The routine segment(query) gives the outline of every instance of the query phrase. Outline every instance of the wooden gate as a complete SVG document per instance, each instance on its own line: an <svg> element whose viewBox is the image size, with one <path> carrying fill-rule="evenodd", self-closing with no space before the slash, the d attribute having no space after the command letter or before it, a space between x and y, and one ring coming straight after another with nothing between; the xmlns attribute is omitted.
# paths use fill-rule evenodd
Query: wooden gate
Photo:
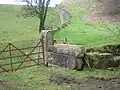
<svg viewBox="0 0 120 90"><path fill-rule="evenodd" d="M3 72L15 71L19 69L26 68L34 66L39 65L42 63L44 63L44 49L41 41L39 41L34 47L20 48L17 47L11 43L7 44L5 48L1 51L0 52L0 73Z"/></svg>

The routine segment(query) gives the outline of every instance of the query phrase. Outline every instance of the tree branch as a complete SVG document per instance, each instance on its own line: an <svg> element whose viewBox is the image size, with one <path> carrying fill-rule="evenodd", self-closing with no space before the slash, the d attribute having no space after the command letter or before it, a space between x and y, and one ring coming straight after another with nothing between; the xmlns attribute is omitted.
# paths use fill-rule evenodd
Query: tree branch
<svg viewBox="0 0 120 90"><path fill-rule="evenodd" d="M50 0L48 0L46 4L46 7L43 19L44 22L42 23L45 23L45 20L47 15L48 5L50 4Z"/></svg>
<svg viewBox="0 0 120 90"><path fill-rule="evenodd" d="M28 1L30 0L25 0L25 2L27 2L28 7L30 5L37 13L41 13L33 6L32 2ZM31 0L31 1L32 1L33 0Z"/></svg>

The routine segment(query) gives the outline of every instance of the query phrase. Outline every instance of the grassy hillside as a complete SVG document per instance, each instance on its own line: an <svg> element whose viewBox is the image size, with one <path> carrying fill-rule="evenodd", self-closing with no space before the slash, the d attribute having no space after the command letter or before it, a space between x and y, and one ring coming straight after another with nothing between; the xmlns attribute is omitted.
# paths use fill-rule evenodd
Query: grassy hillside
<svg viewBox="0 0 120 90"><path fill-rule="evenodd" d="M61 5L71 13L73 18L72 19L72 20L69 26L65 28L60 31L58 31L55 35L56 40L59 41L63 41L66 36L68 38L68 42L72 43L85 45L87 47L91 47L100 46L106 44L115 43L119 43L119 40L120 38L113 33L114 31L117 35L118 34L120 30L116 29L116 26L120 27L118 25L105 23L101 22L95 22L88 20L84 18L87 14L91 13L88 7L91 4L86 0L70 0L68 3L68 0L64 0ZM112 31L109 30L103 27L104 26L105 26L109 27ZM92 20L92 17L91 18Z"/></svg>
<svg viewBox="0 0 120 90"><path fill-rule="evenodd" d="M84 69L86 70L81 71L71 70L67 68L55 67L47 67L40 65L40 66L24 69L19 70L15 72L4 73L0 73L0 90L77 90L79 89L77 83L73 80L75 83L64 84L59 85L50 81L50 79L56 75L66 76L70 81L72 80L68 77L73 77L78 80L82 78L83 81L83 77L88 77L92 76L101 77L108 77L106 78L113 77L119 77L120 75L120 71L99 70L95 70L91 71ZM64 38L67 37L69 42L76 44L82 44L88 47L98 46L99 45L118 42L119 39L115 37L115 35L107 30L103 28L96 22L89 22L88 20L84 19L83 20L83 15L87 14L89 12L84 6L86 5L84 1L83 5L80 1L77 6L73 3L67 4L63 3L63 6L72 13L73 17L73 18L69 26L65 28L60 31L55 33L55 38L59 41L63 41ZM0 6L0 44L3 43L14 42L14 40L18 46L32 45L32 43L20 44L19 45L18 41L29 40L37 39L38 37L38 30L39 20L36 18L28 18L26 19L20 16L20 7L22 6L1 5ZM52 8L49 12L47 19L49 25L50 24L54 25L59 24L59 14L55 12L52 12ZM115 30L115 25L111 24L108 24L108 26ZM67 81L66 77L62 79ZM82 85L86 87L86 84ZM80 89L81 87L81 81L80 84ZM58 79L60 78L62 77L58 77ZM86 89L89 90L89 89L90 88Z"/></svg>
<svg viewBox="0 0 120 90"><path fill-rule="evenodd" d="M37 39L39 35L38 30L39 23L39 19L35 17L31 18L26 18L26 19L21 16L20 15L21 6L7 5L0 5L0 43L5 43L18 41L29 40ZM53 25L55 26L56 24L56 27L59 23L59 15L55 10L54 8L49 8L48 12L48 16L46 22L47 25Z"/></svg>

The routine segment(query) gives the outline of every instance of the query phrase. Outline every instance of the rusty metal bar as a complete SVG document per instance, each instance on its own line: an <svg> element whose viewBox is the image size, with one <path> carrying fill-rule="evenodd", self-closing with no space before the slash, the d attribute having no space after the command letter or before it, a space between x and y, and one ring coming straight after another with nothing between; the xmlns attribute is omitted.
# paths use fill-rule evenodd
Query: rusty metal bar
<svg viewBox="0 0 120 90"><path fill-rule="evenodd" d="M20 55L18 56L13 56L4 58L0 58L0 60L3 60L11 58L23 57L27 55ZM31 53L30 56L33 55L40 53L44 53L42 52L38 52L36 53Z"/></svg>
<svg viewBox="0 0 120 90"><path fill-rule="evenodd" d="M7 59L10 59L12 61L10 63L2 65L0 65L0 69L1 67L4 71L1 72L7 72L15 70L16 71L18 69L29 67L33 66L37 66L35 65L34 65L23 67L20 66L25 62L29 62L32 61L36 63L38 66L39 62L38 64L35 60L39 60L37 59L39 58L35 59L30 58L30 55L39 54L39 53L43 53L44 52L31 53L38 47L40 47L38 48L43 47L39 45L41 41L39 41L35 47L31 47L18 49L18 48L11 43L8 44L3 50L4 51L0 51L0 55L1 54L4 52L9 52L10 57L7 57ZM12 58L18 57L22 57L20 56L26 56L24 60L20 62L15 62L13 63ZM24 54L25 55L17 56L12 56L12 51L16 51L17 50ZM20 50L31 49L29 48L33 48L29 54L25 54L23 51ZM11 65L11 69L9 70L6 69L1 66L8 66L6 65ZM13 64L18 64L20 63L20 65L15 69L13 68ZM43 55L43 58L38 57L40 58L38 59L43 59L44 57ZM11 46L15 48L16 49L12 49ZM8 48L9 46L9 50L6 50L6 48ZM6 58L4 58L0 58L2 60ZM26 60L28 58L31 60ZM43 51L44 51L44 50L43 49Z"/></svg>
<svg viewBox="0 0 120 90"><path fill-rule="evenodd" d="M11 69L13 73L13 71L12 60L12 55L11 48L11 44L9 42L9 48L10 52L9 53L10 57Z"/></svg>
<svg viewBox="0 0 120 90"><path fill-rule="evenodd" d="M9 44L7 45L6 46L0 53L0 55L4 52L7 47L8 49Z"/></svg>
<svg viewBox="0 0 120 90"><path fill-rule="evenodd" d="M45 66L45 59L44 48L44 41L42 39L42 45L43 57L43 63Z"/></svg>
<svg viewBox="0 0 120 90"><path fill-rule="evenodd" d="M40 63L40 53L38 53L38 63ZM40 47L38 47L38 51L40 52ZM42 51L42 53L43 53L43 52Z"/></svg>
<svg viewBox="0 0 120 90"><path fill-rule="evenodd" d="M33 51L26 55L26 54L16 47L12 44L11 43L12 46L22 53L26 56L25 59L25 60L24 59L18 67L20 67L26 59L28 58L32 60L37 64L37 62L33 60L33 59L29 57L30 55L34 50L33 49ZM37 47L33 48L35 49Z"/></svg>
<svg viewBox="0 0 120 90"><path fill-rule="evenodd" d="M29 47L27 48L20 48L20 50L24 50L32 48L35 48L33 47ZM2 52L9 52L10 50L5 50L6 48L2 51L0 51L0 55ZM11 49L12 52L13 51L17 51L17 49ZM43 47L41 46L36 46L39 47ZM8 47L8 46L7 45L7 47Z"/></svg>
<svg viewBox="0 0 120 90"><path fill-rule="evenodd" d="M6 46L2 51L1 53L0 51L0 56L3 52L4 51L8 48L9 44L7 45ZM1 67L4 71L5 72L10 72L8 70L4 68L0 65L0 69Z"/></svg>
<svg viewBox="0 0 120 90"><path fill-rule="evenodd" d="M26 54L26 57L23 61L22 63L21 61L21 63L17 68L16 70L20 68L20 67L26 59L29 58L30 55L40 43L41 42L39 42L27 56ZM18 49L20 52L22 51ZM12 45L13 47L15 46L13 45ZM33 59L33 61L34 61L34 60ZM37 63L36 62L36 64L37 64Z"/></svg>
<svg viewBox="0 0 120 90"><path fill-rule="evenodd" d="M18 61L20 62L14 62L12 63L13 65L21 63L22 61ZM12 64L9 63L7 64L1 64L1 66L7 66ZM24 61L25 62L29 62L33 60L25 60L27 61ZM34 59L34 60L38 60L39 59ZM41 59L42 59L42 58L41 57Z"/></svg>
<svg viewBox="0 0 120 90"><path fill-rule="evenodd" d="M8 70L4 68L0 65L0 69L1 67L4 71L5 72L10 72Z"/></svg>
<svg viewBox="0 0 120 90"><path fill-rule="evenodd" d="M19 68L20 69L32 67L37 65L30 65L28 66L27 66ZM7 71L0 71L0 73L5 72ZM7 72L11 71L12 70L8 70ZM12 69L15 70L17 69Z"/></svg>

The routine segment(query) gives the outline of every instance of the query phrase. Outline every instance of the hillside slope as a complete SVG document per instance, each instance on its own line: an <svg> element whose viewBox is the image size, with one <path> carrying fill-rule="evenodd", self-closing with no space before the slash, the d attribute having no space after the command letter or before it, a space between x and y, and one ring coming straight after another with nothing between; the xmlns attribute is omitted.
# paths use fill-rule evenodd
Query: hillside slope
<svg viewBox="0 0 120 90"><path fill-rule="evenodd" d="M85 45L87 47L93 47L100 46L106 44L110 44L110 43L114 44L115 43L119 43L120 36L119 38L118 34L117 36L112 32L105 27L102 26L106 26L108 27L112 30L113 30L117 35L120 30L118 30L115 28L120 26L110 23L112 24L107 23L94 21L94 22L87 19L84 17L90 13L92 12L90 11L88 6L90 6L91 2L90 4L89 0L64 0L61 4L62 6L72 14L72 20L69 26L63 29L62 30L55 33L55 39L59 42L64 41L64 38L67 38L69 43Z"/></svg>
<svg viewBox="0 0 120 90"><path fill-rule="evenodd" d="M21 6L11 5L0 5L0 43L16 42L17 41L29 40L38 39L39 33L38 29L39 23L39 19L35 17L26 18L22 17L20 11L21 13ZM48 26L50 25L54 27L52 28L58 27L56 26L60 24L59 19L59 13L53 8L49 8L46 21L46 25L48 25Z"/></svg>

